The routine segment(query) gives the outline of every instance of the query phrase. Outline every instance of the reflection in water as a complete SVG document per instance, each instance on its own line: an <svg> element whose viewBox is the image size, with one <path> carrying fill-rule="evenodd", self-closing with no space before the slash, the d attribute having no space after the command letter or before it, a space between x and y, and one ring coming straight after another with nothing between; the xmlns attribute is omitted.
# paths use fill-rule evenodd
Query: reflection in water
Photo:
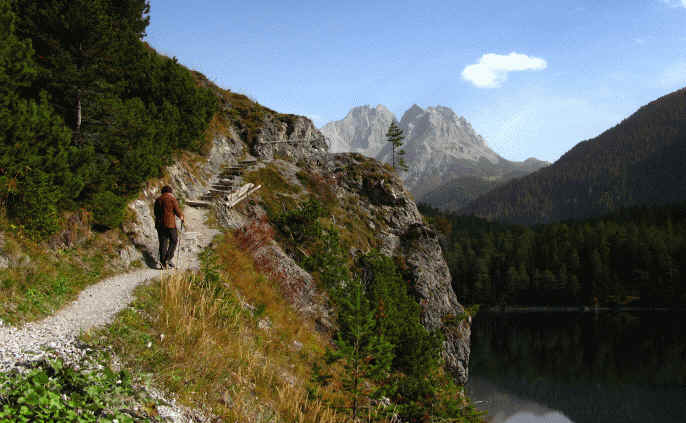
<svg viewBox="0 0 686 423"><path fill-rule="evenodd" d="M514 394L500 390L496 385L481 377L471 377L468 387L468 395L473 399L478 399L477 407L488 411L488 419L489 423L571 423L573 422L561 413L544 406L536 402L524 399Z"/></svg>
<svg viewBox="0 0 686 423"><path fill-rule="evenodd" d="M572 422L577 423L686 422L686 313L639 313L510 313L504 314L480 313L475 320L472 332L472 351L468 389L472 399L483 402L494 422Z"/></svg>

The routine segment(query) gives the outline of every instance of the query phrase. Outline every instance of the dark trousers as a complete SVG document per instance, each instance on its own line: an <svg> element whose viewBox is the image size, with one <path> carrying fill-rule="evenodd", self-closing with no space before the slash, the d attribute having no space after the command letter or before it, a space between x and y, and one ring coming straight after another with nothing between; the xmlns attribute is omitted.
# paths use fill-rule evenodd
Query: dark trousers
<svg viewBox="0 0 686 423"><path fill-rule="evenodd" d="M172 260L178 241L178 234L176 228L166 228L162 227L157 229L159 242L159 253L160 263L164 264Z"/></svg>

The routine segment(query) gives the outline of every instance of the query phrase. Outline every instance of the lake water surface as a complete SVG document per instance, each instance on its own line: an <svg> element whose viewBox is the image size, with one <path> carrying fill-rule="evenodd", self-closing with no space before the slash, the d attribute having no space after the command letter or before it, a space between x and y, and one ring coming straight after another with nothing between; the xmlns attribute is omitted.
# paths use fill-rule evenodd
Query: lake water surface
<svg viewBox="0 0 686 423"><path fill-rule="evenodd" d="M469 382L466 390L479 408L487 411L492 423L626 423L633 422L686 423L686 312L609 312L587 313L565 312L479 313L473 323Z"/></svg>

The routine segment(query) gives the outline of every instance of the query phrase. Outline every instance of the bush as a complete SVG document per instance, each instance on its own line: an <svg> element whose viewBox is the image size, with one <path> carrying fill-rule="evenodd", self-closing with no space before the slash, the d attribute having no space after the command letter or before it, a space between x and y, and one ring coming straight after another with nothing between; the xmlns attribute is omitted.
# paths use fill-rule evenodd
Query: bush
<svg viewBox="0 0 686 423"><path fill-rule="evenodd" d="M58 362L43 362L26 374L12 373L0 374L0 421L8 423L41 422L110 422L116 420L121 423L139 421L154 421L137 415L132 415L127 402L135 394L129 374L123 371L115 372L107 368L100 372L78 372Z"/></svg>
<svg viewBox="0 0 686 423"><path fill-rule="evenodd" d="M114 228L119 226L123 221L125 214L125 210L126 200L123 198L109 191L105 191L94 195L92 206L94 221L95 224L106 228Z"/></svg>

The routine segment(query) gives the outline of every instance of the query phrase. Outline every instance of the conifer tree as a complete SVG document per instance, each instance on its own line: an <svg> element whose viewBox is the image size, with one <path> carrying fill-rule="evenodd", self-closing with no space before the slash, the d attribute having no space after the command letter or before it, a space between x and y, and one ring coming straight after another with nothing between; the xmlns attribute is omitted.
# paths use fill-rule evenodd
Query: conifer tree
<svg viewBox="0 0 686 423"><path fill-rule="evenodd" d="M0 65L0 199L6 204L10 217L17 218L32 232L47 233L57 228L57 204L70 196L74 190L79 191L80 179L72 174L69 165L75 151L70 145L71 140L62 122L49 104L44 93L31 97L26 93L38 73L30 40L21 40L15 33L16 18L7 0L0 0Z"/></svg>
<svg viewBox="0 0 686 423"><path fill-rule="evenodd" d="M395 122L391 122L386 135L386 141L392 143L392 165L394 169L407 170L408 167L404 159L405 151L399 148L403 145L403 141L405 137L401 128L399 128Z"/></svg>
<svg viewBox="0 0 686 423"><path fill-rule="evenodd" d="M378 382L389 374L393 358L393 345L388 342L383 335L375 333L376 321L374 313L366 296L365 288L360 280L348 280L339 297L339 322L340 328L336 342L338 349L336 356L342 360L347 371L344 377L344 387L351 395L351 409L354 422L363 406L362 401L367 400L375 395L374 391L370 389L368 384L362 382L366 379Z"/></svg>
<svg viewBox="0 0 686 423"><path fill-rule="evenodd" d="M82 123L87 121L84 116L94 121L85 105L95 108L98 98L104 93L115 89L112 83L125 65L133 61L133 56L139 48L139 43L149 22L148 16L149 6L146 0L23 0L16 3L17 10L22 19L18 28L21 36L32 39L40 67L38 82L39 86L48 90L51 95L51 101L57 103L67 124L72 128L77 139L81 137Z"/></svg>

